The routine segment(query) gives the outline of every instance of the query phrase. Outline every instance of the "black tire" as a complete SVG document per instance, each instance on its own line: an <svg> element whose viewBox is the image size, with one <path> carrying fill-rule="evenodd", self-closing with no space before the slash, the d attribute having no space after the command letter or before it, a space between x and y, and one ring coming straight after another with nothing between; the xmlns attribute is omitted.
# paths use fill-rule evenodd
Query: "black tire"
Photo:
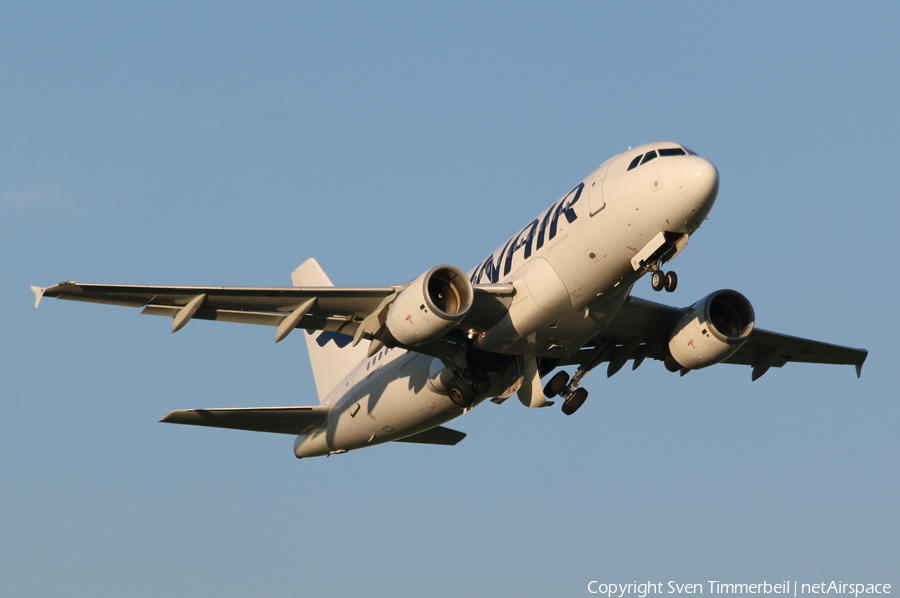
<svg viewBox="0 0 900 598"><path fill-rule="evenodd" d="M562 412L567 415L571 415L583 405L588 395L588 391L583 388L577 388L562 405Z"/></svg>
<svg viewBox="0 0 900 598"><path fill-rule="evenodd" d="M662 271L658 270L653 272L651 276L651 286L654 291L661 291L665 287L666 281L666 276Z"/></svg>
<svg viewBox="0 0 900 598"><path fill-rule="evenodd" d="M467 408L473 403L475 396L474 389L467 383L459 378L455 378L447 384L448 394L452 402L460 408Z"/></svg>
<svg viewBox="0 0 900 598"><path fill-rule="evenodd" d="M569 374L565 371L559 371L552 377L544 387L543 391L545 396L548 398L558 396L569 382Z"/></svg>
<svg viewBox="0 0 900 598"><path fill-rule="evenodd" d="M668 292L673 292L677 288L678 280L677 274L673 271L669 271L665 276L665 290Z"/></svg>

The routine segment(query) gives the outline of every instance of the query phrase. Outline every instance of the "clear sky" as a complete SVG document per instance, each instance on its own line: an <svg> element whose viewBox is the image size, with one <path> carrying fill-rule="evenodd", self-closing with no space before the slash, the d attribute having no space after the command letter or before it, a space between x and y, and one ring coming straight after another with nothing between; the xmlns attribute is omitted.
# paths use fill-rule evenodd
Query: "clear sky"
<svg viewBox="0 0 900 598"><path fill-rule="evenodd" d="M0 593L6 596L585 596L588 582L827 581L890 583L900 592L900 473L897 274L900 12L895 3L600 3L381 3L90 2L4 3L0 23L0 384ZM722 188L710 219L672 265L681 279L674 295L654 295L645 279L633 293L685 307L718 288L737 288L753 302L760 327L870 350L861 381L850 367L788 365L751 384L749 368L723 365L678 378L655 361L607 379L603 370L584 379L591 396L577 415L486 403L450 425L469 434L456 448L392 444L325 459L295 460L291 437L158 424L157 419L176 408L314 404L315 389L300 335L275 345L271 328L197 321L172 336L169 321L124 308L47 300L34 312L28 287L68 280L135 284L288 285L291 269L314 255L337 285L401 285L437 263L467 270L605 160L631 146L666 139L686 144L718 165Z"/></svg>

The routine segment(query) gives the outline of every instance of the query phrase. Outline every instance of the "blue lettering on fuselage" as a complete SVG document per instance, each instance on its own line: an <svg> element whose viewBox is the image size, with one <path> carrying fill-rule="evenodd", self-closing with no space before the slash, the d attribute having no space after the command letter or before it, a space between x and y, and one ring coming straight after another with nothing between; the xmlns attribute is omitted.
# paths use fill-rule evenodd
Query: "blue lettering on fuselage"
<svg viewBox="0 0 900 598"><path fill-rule="evenodd" d="M530 257L532 250L532 244L539 221L535 219L520 232L509 245L504 263L503 274L504 276L508 274L511 268L512 260L515 253L518 249L524 247L524 258L526 259Z"/></svg>
<svg viewBox="0 0 900 598"><path fill-rule="evenodd" d="M557 227L560 214L564 215L568 223L572 223L577 217L573 207L580 197L584 187L584 183L581 183L562 199L556 206L550 225L550 230L549 239L553 239L557 233Z"/></svg>
<svg viewBox="0 0 900 598"><path fill-rule="evenodd" d="M488 282L497 283L501 276L507 276L511 270L514 256L519 249L524 249L523 254L524 259L530 258L534 249L541 249L545 242L553 239L559 231L559 219L561 214L569 224L573 223L578 217L574 207L583 192L584 186L582 182L556 203L540 218L532 221L506 243L498 253L492 254L475 268L471 277L471 282L475 284Z"/></svg>

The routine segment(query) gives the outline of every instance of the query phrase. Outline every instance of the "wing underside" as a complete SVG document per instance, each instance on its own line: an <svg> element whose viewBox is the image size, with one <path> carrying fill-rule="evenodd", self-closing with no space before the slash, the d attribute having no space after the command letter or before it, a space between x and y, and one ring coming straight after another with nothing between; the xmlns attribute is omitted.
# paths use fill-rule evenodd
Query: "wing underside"
<svg viewBox="0 0 900 598"><path fill-rule="evenodd" d="M559 365L579 365L599 347L606 347L598 362L610 362L610 376L627 360L634 359L636 368L644 358L662 360L666 357L668 335L687 310L663 305L630 296L613 321L594 339L585 347L568 358L561 361ZM779 368L790 362L841 365L854 365L858 377L868 354L866 350L836 345L772 332L756 328L738 351L723 362L753 367L752 379L756 380L772 367Z"/></svg>
<svg viewBox="0 0 900 598"><path fill-rule="evenodd" d="M403 286L376 287L219 287L86 284L74 282L65 282L47 288L33 287L36 308L43 297L55 297L60 299L143 308L142 314L173 317L173 333L192 319L198 319L262 325L277 327L276 342L281 340L296 328L342 333L354 338L371 338L364 332L366 320L378 317ZM514 291L512 285L476 285L473 304L467 324L477 320L483 325L502 316Z"/></svg>

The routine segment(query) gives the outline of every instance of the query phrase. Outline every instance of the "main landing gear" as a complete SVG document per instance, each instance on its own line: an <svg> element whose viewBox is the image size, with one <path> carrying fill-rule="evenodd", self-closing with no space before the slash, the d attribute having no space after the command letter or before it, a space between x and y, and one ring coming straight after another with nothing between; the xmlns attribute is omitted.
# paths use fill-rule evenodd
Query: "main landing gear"
<svg viewBox="0 0 900 598"><path fill-rule="evenodd" d="M562 371L557 372L544 387L544 393L547 398L551 398L555 396L560 396L564 398L562 409L564 414L571 415L583 405L588 395L588 390L579 387L581 379L595 367L604 361L614 347L608 343L597 347L582 364L570 381L568 372Z"/></svg>
<svg viewBox="0 0 900 598"><path fill-rule="evenodd" d="M558 371L544 387L544 393L547 398L551 398L555 396L560 396L564 397L564 401L562 405L562 410L564 414L571 415L581 407L585 401L588 395L588 391L583 388L579 388L569 389L569 374L564 371ZM576 376L579 377L580 369Z"/></svg>
<svg viewBox="0 0 900 598"><path fill-rule="evenodd" d="M475 392L472 386L460 378L453 378L447 385L447 390L449 397L454 404L461 408L467 408L474 402Z"/></svg>
<svg viewBox="0 0 900 598"><path fill-rule="evenodd" d="M668 292L672 292L676 289L678 281L677 274L673 271L666 273L661 270L656 270L651 275L651 286L654 291L660 291L664 289Z"/></svg>
<svg viewBox="0 0 900 598"><path fill-rule="evenodd" d="M486 392L490 389L491 382L490 378L486 370L475 363L471 363L465 371L457 373L457 377L454 377L447 385L447 389L449 397L454 404L461 408L466 408L472 405L477 394L481 394Z"/></svg>

